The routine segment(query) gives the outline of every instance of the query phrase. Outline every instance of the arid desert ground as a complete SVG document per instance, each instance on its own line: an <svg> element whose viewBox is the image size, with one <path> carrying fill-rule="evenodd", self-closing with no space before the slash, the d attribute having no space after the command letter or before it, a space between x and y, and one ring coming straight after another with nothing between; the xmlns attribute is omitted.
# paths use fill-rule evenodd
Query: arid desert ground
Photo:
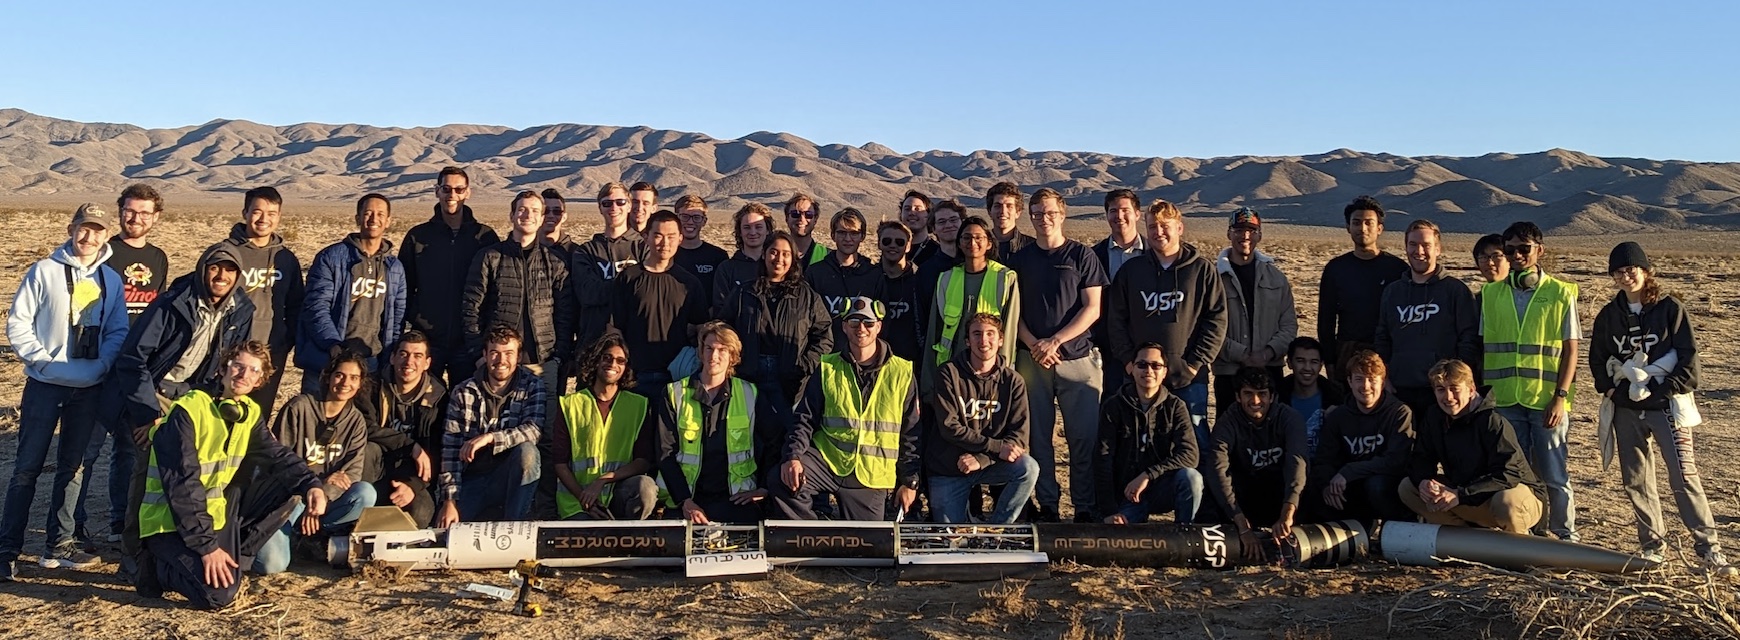
<svg viewBox="0 0 1740 640"><path fill-rule="evenodd" d="M251 605L224 614L187 611L177 601L143 600L114 579L113 544L103 550L110 563L88 573L37 568L52 467L42 478L17 583L0 585L0 637L599 638L1084 638L1632 637L1708 637L1734 628L1733 585L1707 585L1677 565L1657 575L1615 581L1559 571L1517 576L1482 568L1410 568L1372 560L1345 569L1306 571L1254 567L1231 572L1054 565L1051 579L1031 582L896 584L892 570L776 569L766 581L697 585L660 570L562 570L549 584L542 619L514 618L504 602L455 599L456 590L469 581L505 585L505 576L485 572L414 574L396 583L373 582L313 563L299 562L287 573L250 581ZM1699 398L1706 420L1697 441L1705 487L1729 548L1740 540L1740 449L1732 427L1740 417L1736 378L1740 349L1733 337L1740 326L1740 233L1676 233L1548 238L1549 268L1581 285L1585 332L1614 289L1604 273L1608 249L1625 238L1643 242L1663 279L1692 312L1701 335L1704 379ZM1573 423L1571 465L1585 541L1630 552L1635 545L1633 518L1616 469L1602 470L1595 452L1593 391L1584 368ZM0 286L9 300L25 268L65 239L64 228L77 200L0 200ZM1269 226L1262 249L1276 256L1296 288L1302 332L1314 332L1317 275L1324 261L1346 250L1346 235L1336 228ZM174 275L186 272L201 249L226 235L241 207L226 200L183 204L172 199L152 239L169 253ZM352 229L349 204L288 202L281 232L304 262ZM17 439L17 405L24 378L18 360L0 350L0 479L10 478ZM428 218L431 202L426 198L395 202L392 238ZM1206 249L1224 245L1223 216L1189 217L1190 237ZM1467 281L1475 277L1468 251L1474 236L1446 236L1445 260ZM475 196L473 204L483 221L502 229L510 193ZM1106 232L1095 210L1076 208L1070 236L1092 243ZM590 202L572 202L568 231L586 237L599 227ZM711 240L728 247L728 211L713 212ZM1678 551L1691 554L1669 498L1663 502ZM1384 246L1399 254L1406 219L1391 218ZM104 504L104 466L90 476L92 506ZM1494 232L1511 221L1493 219Z"/></svg>

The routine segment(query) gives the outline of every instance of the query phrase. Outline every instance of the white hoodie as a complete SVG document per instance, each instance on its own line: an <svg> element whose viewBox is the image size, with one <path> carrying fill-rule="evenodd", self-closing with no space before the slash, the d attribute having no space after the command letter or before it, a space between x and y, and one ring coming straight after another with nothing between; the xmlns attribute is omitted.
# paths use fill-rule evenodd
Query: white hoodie
<svg viewBox="0 0 1740 640"><path fill-rule="evenodd" d="M81 266L71 253L70 244L62 244L47 258L34 263L26 272L13 301L7 320L7 335L15 354L24 362L26 375L37 381L75 388L87 388L99 383L115 363L129 329L122 282L118 274L104 264L113 251L105 242L92 266ZM79 313L78 324L90 326L102 323L101 339L98 359L70 359L71 299L65 270L70 265L75 283L100 277L102 298Z"/></svg>

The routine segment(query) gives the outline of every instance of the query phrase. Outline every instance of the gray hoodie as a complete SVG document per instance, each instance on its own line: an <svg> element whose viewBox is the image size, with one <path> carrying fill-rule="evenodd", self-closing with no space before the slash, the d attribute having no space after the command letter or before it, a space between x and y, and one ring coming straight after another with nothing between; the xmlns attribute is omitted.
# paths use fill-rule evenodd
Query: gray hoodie
<svg viewBox="0 0 1740 640"><path fill-rule="evenodd" d="M304 297L303 268L294 253L284 245L283 237L273 234L265 247L258 247L248 241L245 224L237 223L232 229L230 236L219 244L228 244L240 262L239 286L255 305L251 339L265 342L279 361L294 345L298 320Z"/></svg>
<svg viewBox="0 0 1740 640"><path fill-rule="evenodd" d="M112 250L105 242L92 266L81 266L72 254L70 243L63 243L49 257L35 263L25 272L7 318L7 334L14 353L23 361L26 375L36 381L77 388L88 388L100 382L115 363L129 329L122 282L118 274L103 263L112 255ZM71 331L74 323L88 327L101 327L99 357L94 359L71 359ZM100 294L74 316L69 288L81 282L95 283ZM67 281L70 268L72 282Z"/></svg>

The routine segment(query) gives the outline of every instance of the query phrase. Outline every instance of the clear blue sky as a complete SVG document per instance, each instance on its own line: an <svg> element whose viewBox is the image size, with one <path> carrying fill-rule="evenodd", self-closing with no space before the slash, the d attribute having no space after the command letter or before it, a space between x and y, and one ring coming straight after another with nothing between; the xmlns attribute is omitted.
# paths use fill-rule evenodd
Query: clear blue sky
<svg viewBox="0 0 1740 640"><path fill-rule="evenodd" d="M303 2L150 3L65 1L13 3L6 10L0 104L59 118L173 128L225 117L281 125L310 121L405 126L475 123L524 127L558 122L652 126L731 138L759 130L786 131L820 143L882 143L897 150L1058 149L1150 156L1315 154L1340 147L1408 155L1538 151L1559 146L1599 155L1740 162L1740 48L1732 44L1740 3L1610 2L951 2L464 2Z"/></svg>

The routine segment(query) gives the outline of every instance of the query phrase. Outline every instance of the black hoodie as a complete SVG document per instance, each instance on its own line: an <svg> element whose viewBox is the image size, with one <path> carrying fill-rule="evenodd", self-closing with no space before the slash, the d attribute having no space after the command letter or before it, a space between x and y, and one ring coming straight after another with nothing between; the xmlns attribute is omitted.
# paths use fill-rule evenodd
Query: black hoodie
<svg viewBox="0 0 1740 640"><path fill-rule="evenodd" d="M1027 393L1023 379L999 356L997 365L988 374L980 375L972 370L969 353L964 351L939 369L936 393L926 400L927 408L934 411L934 428L927 431L923 454L925 471L931 476L962 477L957 462L962 454L973 454L981 467L986 467L1009 446L1029 447L1029 410Z"/></svg>
<svg viewBox="0 0 1740 640"><path fill-rule="evenodd" d="M1383 392L1374 408L1367 413L1352 402L1325 411L1319 437L1319 444L1312 459L1310 476L1313 484L1324 483L1339 473L1349 484L1374 476L1400 477L1406 472L1408 456L1413 440L1412 411L1391 393Z"/></svg>
<svg viewBox="0 0 1740 640"><path fill-rule="evenodd" d="M1545 504L1546 500L1544 489L1521 450L1510 424L1496 412L1489 388L1482 388L1476 405L1453 418L1448 416L1434 403L1416 434L1409 456L1408 473L1410 483L1416 485L1428 478L1437 479L1456 491L1462 504L1482 505L1498 492L1524 484Z"/></svg>
<svg viewBox="0 0 1740 640"><path fill-rule="evenodd" d="M265 247L259 247L248 241L246 224L238 223L232 227L230 236L218 244L227 244L238 260L241 271L237 285L255 305L250 339L265 342L274 355L275 364L281 364L283 356L293 347L304 296L304 280L300 262L278 234L273 234Z"/></svg>
<svg viewBox="0 0 1740 640"><path fill-rule="evenodd" d="M1677 299L1666 295L1653 304L1642 306L1641 313L1632 314L1624 293L1620 293L1597 314L1589 348L1589 361L1596 390L1603 394L1614 389L1612 397L1616 407L1640 410L1666 409L1669 396L1691 392L1697 388L1701 372L1694 328L1689 317ZM1671 351L1676 353L1677 364L1662 381L1651 380L1648 384L1650 395L1641 401L1631 401L1629 380L1617 383L1606 368L1609 357L1627 362L1640 347L1645 351L1651 364Z"/></svg>
<svg viewBox="0 0 1740 640"><path fill-rule="evenodd" d="M1097 506L1101 514L1111 514L1122 502L1123 487L1142 474L1154 482L1170 471L1197 467L1200 454L1188 408L1183 400L1161 387L1157 401L1148 408L1133 383L1126 383L1121 389L1106 399L1102 404L1094 471Z"/></svg>
<svg viewBox="0 0 1740 640"><path fill-rule="evenodd" d="M442 218L438 204L432 218L408 231L399 249L399 259L403 266L407 281L406 315L410 326L426 334L436 350L451 358L462 345L463 332L461 325L462 294L472 259L482 248L496 244L501 240L494 230L476 220L469 206L461 205L461 225L455 231Z"/></svg>
<svg viewBox="0 0 1740 640"><path fill-rule="evenodd" d="M1416 283L1411 276L1390 282L1382 291L1374 344L1376 352L1388 366L1391 382L1401 389L1430 389L1426 374L1440 359L1459 359L1477 371L1483 364L1479 350L1479 310L1467 285L1458 279L1447 277L1441 264L1424 283Z"/></svg>
<svg viewBox="0 0 1740 640"><path fill-rule="evenodd" d="M1305 423L1300 414L1285 404L1271 403L1261 423L1252 422L1240 405L1235 405L1222 412L1214 427L1208 452L1211 473L1204 480L1229 517L1243 514L1234 485L1252 486L1253 482L1275 481L1266 491L1281 491L1281 504L1297 506L1305 485L1307 472Z"/></svg>
<svg viewBox="0 0 1740 640"><path fill-rule="evenodd" d="M1163 347L1168 366L1167 387L1180 389L1192 381L1187 367L1205 373L1219 352L1226 333L1228 321L1225 299L1215 265L1200 254L1194 246L1184 243L1181 253L1169 268L1163 268L1157 253L1153 249L1125 263L1106 293L1108 318L1106 326L1114 357L1121 362L1132 362L1138 345L1153 341Z"/></svg>

